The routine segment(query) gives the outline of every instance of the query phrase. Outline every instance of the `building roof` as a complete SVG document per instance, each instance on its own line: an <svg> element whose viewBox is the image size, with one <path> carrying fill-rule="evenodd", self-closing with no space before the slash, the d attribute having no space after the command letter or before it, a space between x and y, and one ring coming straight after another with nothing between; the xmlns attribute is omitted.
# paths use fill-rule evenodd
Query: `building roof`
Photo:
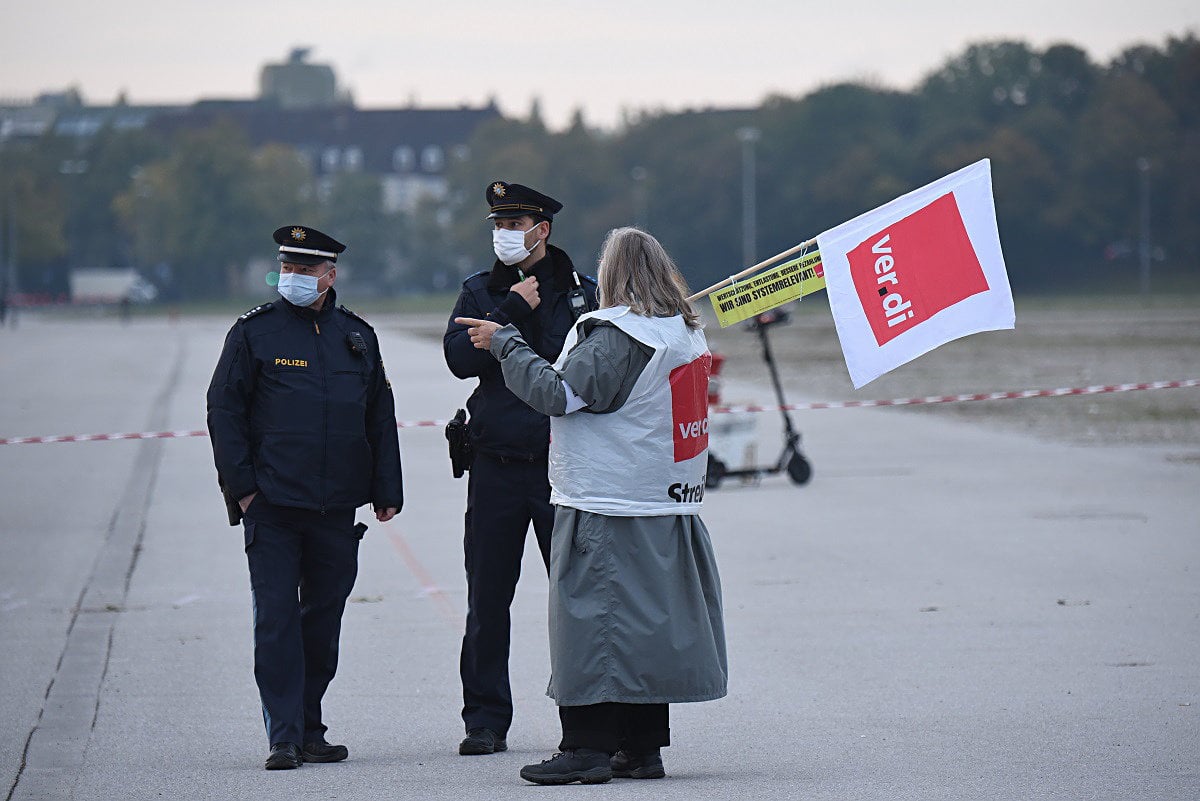
<svg viewBox="0 0 1200 801"><path fill-rule="evenodd" d="M327 148L358 149L358 170L379 174L397 171L396 149L410 147L415 162L426 148L438 147L445 151L467 143L479 125L501 116L494 103L479 107L375 109L359 109L349 105L328 108L286 109L266 100L203 100L190 105L131 105L91 106L51 103L40 100L35 103L0 106L0 139L39 137L49 131L58 136L88 138L107 128L122 130L143 128L168 135L179 131L208 127L225 118L243 130L253 145L276 143L291 145L309 156L317 173L326 172L320 156ZM440 166L427 172L441 172Z"/></svg>
<svg viewBox="0 0 1200 801"><path fill-rule="evenodd" d="M360 148L362 155L362 170L381 174L394 171L394 156L397 148L408 146L417 154L430 145L445 149L467 143L479 125L501 116L496 106L447 108L360 109L347 106L321 109L284 109L257 101L203 101L185 109L158 115L150 122L149 129L169 134L186 129L205 128L225 118L243 130L253 144L282 143L315 154L326 148Z"/></svg>

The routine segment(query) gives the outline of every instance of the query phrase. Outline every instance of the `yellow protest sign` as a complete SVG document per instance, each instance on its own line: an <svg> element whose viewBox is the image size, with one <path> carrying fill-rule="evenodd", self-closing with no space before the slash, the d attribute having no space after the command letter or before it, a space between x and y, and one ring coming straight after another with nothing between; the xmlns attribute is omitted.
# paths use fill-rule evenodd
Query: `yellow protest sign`
<svg viewBox="0 0 1200 801"><path fill-rule="evenodd" d="M824 274L819 251L815 251L789 261L708 295L722 327L726 327L781 305L825 288Z"/></svg>

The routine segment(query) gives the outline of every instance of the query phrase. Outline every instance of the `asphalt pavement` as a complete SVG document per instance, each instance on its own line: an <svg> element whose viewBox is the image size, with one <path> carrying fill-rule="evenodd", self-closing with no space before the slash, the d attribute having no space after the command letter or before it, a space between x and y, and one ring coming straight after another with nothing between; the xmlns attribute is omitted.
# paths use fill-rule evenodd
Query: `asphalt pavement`
<svg viewBox="0 0 1200 801"><path fill-rule="evenodd" d="M349 745L349 761L280 772L262 770L267 748L251 668L250 595L241 532L226 525L207 438L0 445L0 791L10 799L520 798L548 794L701 799L1187 799L1200 797L1200 459L1181 448L1071 446L900 410L846 409L796 414L815 478L803 488L778 475L708 491L703 508L722 574L730 655L730 696L718 702L674 706L665 781L618 780L598 787L537 788L518 778L519 766L549 757L558 739L556 708L546 695L546 576L530 542L513 612L512 672L516 711L507 754L458 757L462 733L457 662L466 602L461 535L466 481L453 479L439 428L401 431L407 503L395 522L378 525L368 513L359 577L344 619L340 669L325 701L330 740ZM203 429L204 392L231 319L66 320L25 315L19 328L0 330L0 437ZM405 334L385 318L376 321L402 420L447 418L470 390L444 367L438 342ZM772 455L780 441L777 414L758 418L759 452ZM725 387L729 400L771 402L766 384Z"/></svg>

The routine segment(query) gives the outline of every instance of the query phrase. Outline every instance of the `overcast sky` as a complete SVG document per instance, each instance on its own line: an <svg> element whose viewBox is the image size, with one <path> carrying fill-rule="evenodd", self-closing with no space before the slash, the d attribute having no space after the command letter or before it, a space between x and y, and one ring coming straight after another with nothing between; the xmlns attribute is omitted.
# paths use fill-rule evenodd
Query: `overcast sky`
<svg viewBox="0 0 1200 801"><path fill-rule="evenodd" d="M124 90L132 103L182 102L215 97L256 97L261 65L282 60L294 45L312 46L312 61L331 64L360 107L389 107L415 100L419 106L482 105L494 97L505 114L526 115L533 97L540 96L545 119L557 128L579 107L590 124L612 126L623 109L753 106L768 94L802 95L821 85L842 80L865 80L905 90L969 42L1018 38L1040 47L1063 40L1078 45L1102 63L1133 43L1161 44L1168 36L1200 31L1200 3L1195 0L1039 0L807 3L800 0L748 0L712 4L697 0L527 0L523 2L348 0L338 2L226 0L180 3L146 0L36 2L8 0L0 18L0 99L13 100L75 85L90 103L109 104Z"/></svg>

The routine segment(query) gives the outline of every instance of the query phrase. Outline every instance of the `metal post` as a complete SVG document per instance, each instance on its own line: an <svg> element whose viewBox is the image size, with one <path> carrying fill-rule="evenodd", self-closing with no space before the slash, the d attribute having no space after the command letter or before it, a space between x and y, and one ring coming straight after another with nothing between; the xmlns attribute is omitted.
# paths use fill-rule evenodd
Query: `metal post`
<svg viewBox="0 0 1200 801"><path fill-rule="evenodd" d="M74 270L80 266L79 252L80 246L79 204L76 197L79 192L82 178L88 171L89 163L84 159L69 159L61 162L59 170L60 174L75 177L67 179L67 204L66 231L70 265L69 269Z"/></svg>
<svg viewBox="0 0 1200 801"><path fill-rule="evenodd" d="M756 259L756 225L755 144L760 139L761 131L753 127L744 127L737 130L737 136L743 147L743 263L747 265L755 264Z"/></svg>
<svg viewBox="0 0 1200 801"><path fill-rule="evenodd" d="M16 310L13 303L18 292L17 258L16 241L17 234L16 222L15 183L10 169L6 177L5 188L5 212L3 224L7 228L3 233L3 246L4 252L0 254L4 258L5 268L0 289L3 296L0 301L5 307L5 323L10 315L12 319L12 326L16 328Z"/></svg>
<svg viewBox="0 0 1200 801"><path fill-rule="evenodd" d="M10 182L7 201L8 201L7 223L8 227L7 246L7 259L8 279L7 288L10 298L18 292L17 230L15 190Z"/></svg>
<svg viewBox="0 0 1200 801"><path fill-rule="evenodd" d="M3 205L0 209L0 294L7 292L7 283L9 279L10 260L9 256L8 241L10 233L9 228L9 218L12 206L11 197L12 191L11 187L12 179L6 168L4 179L4 186ZM0 297L0 302L4 298Z"/></svg>
<svg viewBox="0 0 1200 801"><path fill-rule="evenodd" d="M647 217L648 209L646 183L648 172L643 166L634 166L631 171L630 175L634 183L633 193L635 226L642 230L647 230Z"/></svg>
<svg viewBox="0 0 1200 801"><path fill-rule="evenodd" d="M1150 183L1149 175L1150 163L1149 159L1143 156L1138 158L1136 163L1140 178L1139 219L1139 244L1140 290L1142 295L1149 294L1150 278L1151 244L1150 221Z"/></svg>

